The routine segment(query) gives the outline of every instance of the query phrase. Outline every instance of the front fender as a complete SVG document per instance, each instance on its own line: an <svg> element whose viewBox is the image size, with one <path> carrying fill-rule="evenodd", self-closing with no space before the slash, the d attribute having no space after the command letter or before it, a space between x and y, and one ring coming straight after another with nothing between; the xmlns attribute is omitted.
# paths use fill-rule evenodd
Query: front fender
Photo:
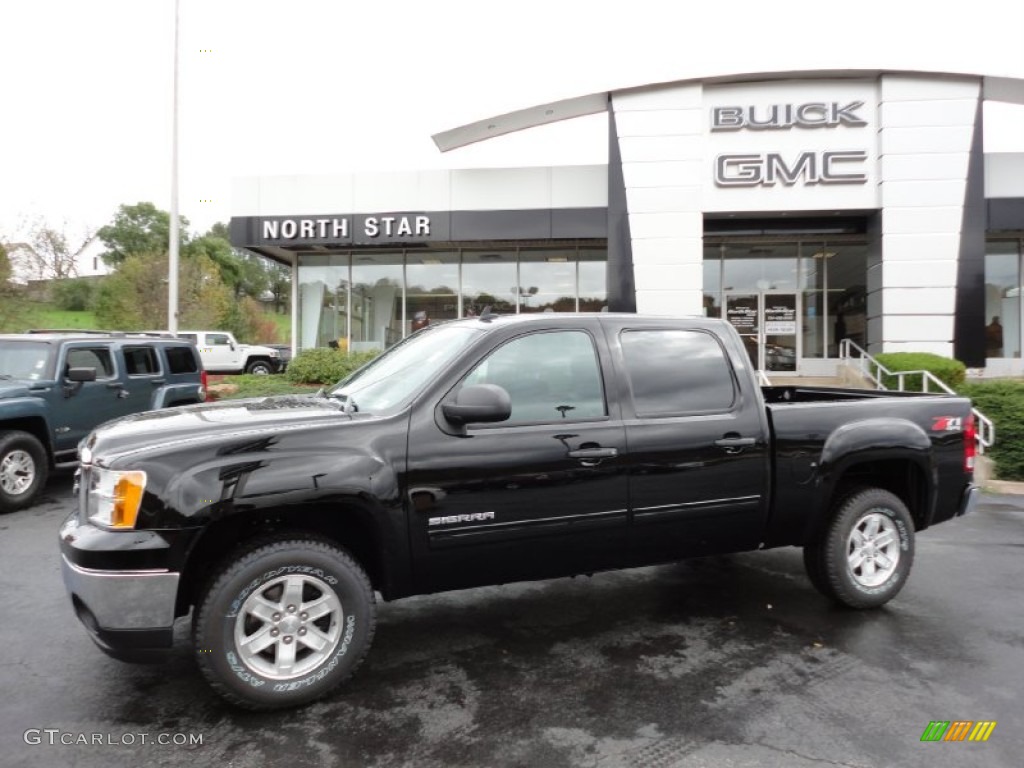
<svg viewBox="0 0 1024 768"><path fill-rule="evenodd" d="M22 397L6 398L0 401L0 430L8 428L16 428L23 429L25 421L31 421L38 425L38 434L48 452L52 455L54 449L52 429L48 417L48 408L46 402L37 397L24 396ZM8 427L7 422L20 422L13 427Z"/></svg>
<svg viewBox="0 0 1024 768"><path fill-rule="evenodd" d="M238 454L209 456L177 471L172 468L173 461L138 462L138 467L146 470L151 480L140 514L146 528L169 528L202 526L209 522L242 513L324 503L337 498L367 497L384 500L397 496L397 480L391 467L382 460L355 448L337 448L330 454L301 449L268 451L246 450Z"/></svg>

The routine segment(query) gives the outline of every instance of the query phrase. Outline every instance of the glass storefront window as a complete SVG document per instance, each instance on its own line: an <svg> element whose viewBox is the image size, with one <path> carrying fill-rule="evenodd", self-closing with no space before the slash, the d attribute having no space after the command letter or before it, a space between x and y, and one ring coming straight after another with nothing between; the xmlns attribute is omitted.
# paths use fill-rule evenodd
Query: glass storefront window
<svg viewBox="0 0 1024 768"><path fill-rule="evenodd" d="M486 251L463 251L462 277L463 315L479 315L487 305L496 314L508 314L516 312L516 277L517 269L515 251L488 250Z"/></svg>
<svg viewBox="0 0 1024 768"><path fill-rule="evenodd" d="M350 348L354 351L377 349L382 350L403 339L402 318L403 268L402 254L375 253L371 254L354 254L352 262L352 286L350 308Z"/></svg>
<svg viewBox="0 0 1024 768"><path fill-rule="evenodd" d="M298 345L300 349L329 346L355 350L385 349L428 323L478 315L488 306L497 314L552 311L602 312L607 302L607 250L602 247L571 247L561 248L410 250L402 252L299 253Z"/></svg>
<svg viewBox="0 0 1024 768"><path fill-rule="evenodd" d="M349 273L349 256L345 254L299 254L298 319L298 345L300 349L323 347L336 343L340 345L347 344L348 333L347 316Z"/></svg>
<svg viewBox="0 0 1024 768"><path fill-rule="evenodd" d="M725 245L705 245L704 250L703 289L703 310L706 317L720 318L722 316L721 297L722 283L721 279L722 265L722 255Z"/></svg>
<svg viewBox="0 0 1024 768"><path fill-rule="evenodd" d="M581 249L578 254L578 310L582 312L601 312L607 304L607 251L603 249Z"/></svg>
<svg viewBox="0 0 1024 768"><path fill-rule="evenodd" d="M866 295L867 245L862 243L835 243L809 239L789 242L748 240L707 244L704 248L703 290L705 314L710 317L722 317L722 302L730 297L762 296L759 306L766 307L780 296L796 296L800 300L793 302L798 309L799 354L801 358L836 358L841 338L849 338L863 348L867 348Z"/></svg>
<svg viewBox="0 0 1024 768"><path fill-rule="evenodd" d="M519 257L519 311L524 313L549 311L562 312L572 312L576 310L576 256L575 249L559 250L521 251Z"/></svg>
<svg viewBox="0 0 1024 768"><path fill-rule="evenodd" d="M794 290L798 287L797 247L795 243L750 243L725 246L722 268L723 291L747 291Z"/></svg>
<svg viewBox="0 0 1024 768"><path fill-rule="evenodd" d="M986 245L985 270L985 316L986 358L1019 358L1021 354L1021 241L1015 240L989 241Z"/></svg>
<svg viewBox="0 0 1024 768"><path fill-rule="evenodd" d="M863 349L867 349L867 294L866 287L867 265L867 246L860 244L846 244L838 245L828 244L822 248L827 258L826 275L828 313L825 319L824 332L828 341L828 357L837 357L839 342L846 337Z"/></svg>
<svg viewBox="0 0 1024 768"><path fill-rule="evenodd" d="M416 330L433 321L453 319L459 317L459 266L457 253L447 253L427 252L421 255L407 254L406 273L406 333Z"/></svg>

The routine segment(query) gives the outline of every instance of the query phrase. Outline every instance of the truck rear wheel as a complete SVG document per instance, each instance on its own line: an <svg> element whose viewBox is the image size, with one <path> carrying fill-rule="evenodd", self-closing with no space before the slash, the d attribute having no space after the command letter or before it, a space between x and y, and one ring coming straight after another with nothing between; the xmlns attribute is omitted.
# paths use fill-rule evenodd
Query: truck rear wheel
<svg viewBox="0 0 1024 768"><path fill-rule="evenodd" d="M45 485L48 472L48 463L46 451L38 439L30 433L18 430L0 432L0 513L16 511L30 505Z"/></svg>
<svg viewBox="0 0 1024 768"><path fill-rule="evenodd" d="M805 567L812 583L820 592L846 606L859 609L878 607L888 602L902 589L909 575L914 555L914 524L908 509L897 496L883 489L868 488L856 491L844 497L836 507L834 515L823 535L805 547L804 556Z"/></svg>
<svg viewBox="0 0 1024 768"><path fill-rule="evenodd" d="M250 710L268 710L305 704L329 693L355 670L371 644L375 626L374 594L365 572L348 553L322 540L286 537L255 548L234 559L213 578L198 603L193 632L194 649L200 669L213 688L228 701Z"/></svg>

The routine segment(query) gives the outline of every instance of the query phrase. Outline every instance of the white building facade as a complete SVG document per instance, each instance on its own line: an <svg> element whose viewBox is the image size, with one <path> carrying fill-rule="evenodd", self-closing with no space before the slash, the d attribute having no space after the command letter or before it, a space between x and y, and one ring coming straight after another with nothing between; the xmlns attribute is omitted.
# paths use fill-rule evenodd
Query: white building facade
<svg viewBox="0 0 1024 768"><path fill-rule="evenodd" d="M341 340L351 348L387 346L412 331L420 312L432 320L469 315L488 303L498 311L626 311L725 317L737 328L758 368L798 375L830 375L844 338L871 352L924 351L955 357L991 373L1020 373L1024 307L1020 301L1024 231L1024 155L985 155L982 139L982 105L986 99L1024 103L1024 80L927 73L887 72L807 72L650 85L549 104L464 126L434 137L442 150L533 126L606 110L609 120L608 165L237 180L233 198L232 241L294 267L295 346L303 348Z"/></svg>

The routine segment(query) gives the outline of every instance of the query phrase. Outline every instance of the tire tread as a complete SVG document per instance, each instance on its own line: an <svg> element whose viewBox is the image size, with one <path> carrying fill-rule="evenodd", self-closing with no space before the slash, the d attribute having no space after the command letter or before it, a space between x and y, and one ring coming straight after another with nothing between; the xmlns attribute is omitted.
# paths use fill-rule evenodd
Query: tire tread
<svg viewBox="0 0 1024 768"><path fill-rule="evenodd" d="M344 548L326 539L307 535L284 535L278 534L253 540L228 556L207 582L197 603L198 610L192 629L193 646L198 646L198 642L211 618L211 595L215 594L240 571L262 558L299 547L308 548L330 557L352 572L364 593L369 609L367 620L368 626L366 639L347 673L315 695L300 701L258 702L241 696L223 682L213 667L211 654L195 653L198 666L204 677L217 694L235 706L252 711L266 711L311 703L331 693L341 683L350 678L362 663L372 643L376 628L376 604L372 587L364 569Z"/></svg>

